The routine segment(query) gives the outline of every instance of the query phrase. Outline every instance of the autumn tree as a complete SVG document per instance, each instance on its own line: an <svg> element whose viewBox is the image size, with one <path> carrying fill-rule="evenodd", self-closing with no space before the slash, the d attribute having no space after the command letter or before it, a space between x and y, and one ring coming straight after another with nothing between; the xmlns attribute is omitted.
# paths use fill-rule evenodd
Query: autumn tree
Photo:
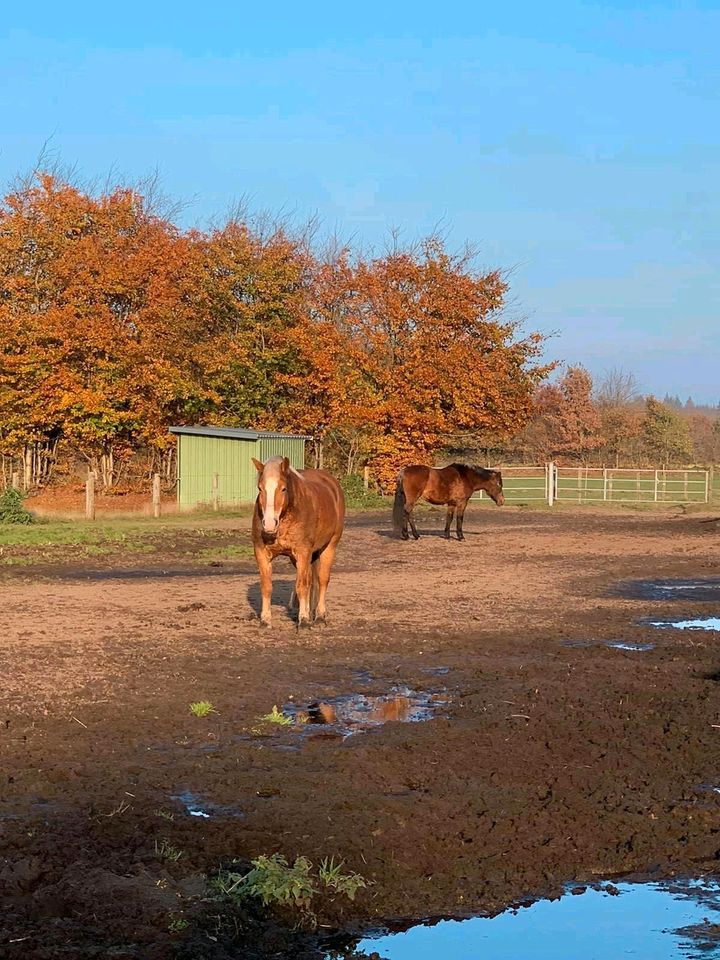
<svg viewBox="0 0 720 960"><path fill-rule="evenodd" d="M645 443L647 449L651 456L664 465L680 462L686 462L692 457L692 444L687 421L666 405L652 396L647 398L645 414L643 423Z"/></svg>
<svg viewBox="0 0 720 960"><path fill-rule="evenodd" d="M314 323L332 324L352 347L353 389L350 425L356 430L359 422L371 427L370 455L380 480L388 483L400 465L411 460L428 461L447 435L488 431L504 436L523 425L528 416L533 389L547 369L532 365L540 350L540 336L519 337L517 326L502 317L507 284L498 271L482 272L475 268L472 253L450 254L436 237L409 249L393 248L382 256L354 258L344 249L324 269L313 304Z"/></svg>
<svg viewBox="0 0 720 960"><path fill-rule="evenodd" d="M600 434L602 443L598 451L603 462L613 462L617 468L621 462L636 462L642 458L643 426L643 416L639 398L638 384L635 375L619 366L608 371L597 387L596 398L600 420Z"/></svg>
<svg viewBox="0 0 720 960"><path fill-rule="evenodd" d="M693 450L693 460L698 463L712 464L720 461L720 419L712 418L704 414L696 413L686 417Z"/></svg>
<svg viewBox="0 0 720 960"><path fill-rule="evenodd" d="M209 386L217 398L209 414L213 420L229 420L239 424L276 427L283 419L283 410L289 400L285 378L307 373L307 365L293 332L305 316L310 257L300 238L294 238L279 226L265 232L254 231L249 224L232 217L224 226L211 232L203 241L207 328L204 345L195 351L195 361L202 365Z"/></svg>
<svg viewBox="0 0 720 960"><path fill-rule="evenodd" d="M593 386L591 376L582 366L570 366L556 383L539 386L535 396L533 416L524 435L524 445L534 451L535 455L545 459L562 459L586 462L593 452L597 451L602 442L600 434L600 416L592 395Z"/></svg>
<svg viewBox="0 0 720 960"><path fill-rule="evenodd" d="M0 407L5 445L46 448L62 439L74 447L100 475L106 487L112 485L118 473L118 457L129 455L139 438L148 439L167 427L167 413L179 396L186 397L189 387L182 367L193 338L187 336L193 305L183 296L191 272L184 256L189 247L170 223L153 212L135 190L120 187L97 197L49 175L40 175L7 196L0 212L0 333Z"/></svg>

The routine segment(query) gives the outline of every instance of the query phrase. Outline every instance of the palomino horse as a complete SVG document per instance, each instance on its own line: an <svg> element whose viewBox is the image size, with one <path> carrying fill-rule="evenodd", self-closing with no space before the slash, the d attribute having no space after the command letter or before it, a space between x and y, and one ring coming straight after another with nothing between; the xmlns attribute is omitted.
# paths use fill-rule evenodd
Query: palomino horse
<svg viewBox="0 0 720 960"><path fill-rule="evenodd" d="M342 535L345 511L344 496L339 484L328 472L313 469L298 471L290 467L288 458L273 457L264 464L253 458L253 462L258 472L258 495L253 516L252 537L255 556L259 568L262 599L261 624L269 627L271 622L272 562L278 556L287 555L296 568L297 576L291 606L299 605L298 628L310 627L312 621L325 623L326 619L326 593L337 545Z"/></svg>
<svg viewBox="0 0 720 960"><path fill-rule="evenodd" d="M395 533L407 541L409 524L415 539L420 538L411 513L418 500L423 498L432 504L448 504L444 536L449 539L452 520L457 508L456 525L458 540L463 540L463 517L469 499L477 490L485 490L495 503L501 506L504 502L501 472L455 463L440 469L419 465L411 465L401 470L398 478L394 503L393 520Z"/></svg>

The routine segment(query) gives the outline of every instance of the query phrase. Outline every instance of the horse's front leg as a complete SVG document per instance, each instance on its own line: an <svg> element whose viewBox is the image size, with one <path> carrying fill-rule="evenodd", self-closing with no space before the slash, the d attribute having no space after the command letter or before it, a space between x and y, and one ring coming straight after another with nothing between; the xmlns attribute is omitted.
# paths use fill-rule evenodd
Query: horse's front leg
<svg viewBox="0 0 720 960"><path fill-rule="evenodd" d="M455 511L455 503L449 502L447 505L446 520L444 534L445 539L450 539L450 534L451 526ZM458 518L461 516L458 510ZM459 518L457 523L460 523Z"/></svg>
<svg viewBox="0 0 720 960"><path fill-rule="evenodd" d="M263 546L255 546L255 556L259 572L262 603L261 608L260 621L262 626L271 627L271 607L272 585L272 565L271 560Z"/></svg>
<svg viewBox="0 0 720 960"><path fill-rule="evenodd" d="M458 504L457 511L457 520L456 524L457 530L457 536L459 541L464 540L463 527L464 512L465 512L467 506L468 500L465 500Z"/></svg>
<svg viewBox="0 0 720 960"><path fill-rule="evenodd" d="M313 575L311 554L307 552L297 556L297 574L295 592L299 606L298 621L298 628L303 629L311 626L311 607L312 579Z"/></svg>

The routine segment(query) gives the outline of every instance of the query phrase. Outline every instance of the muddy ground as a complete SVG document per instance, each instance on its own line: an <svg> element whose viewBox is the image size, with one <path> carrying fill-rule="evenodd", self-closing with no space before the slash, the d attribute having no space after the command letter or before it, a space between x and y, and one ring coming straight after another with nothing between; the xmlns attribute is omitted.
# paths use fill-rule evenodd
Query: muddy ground
<svg viewBox="0 0 720 960"><path fill-rule="evenodd" d="M394 541L383 513L356 515L349 519L329 595L330 626L297 634L287 611L291 568L276 564L274 628L267 633L251 618L258 604L257 578L250 562L194 563L186 538L179 563L171 539L162 555L66 564L60 559L5 569L0 578L0 824L0 957L108 957L137 958L249 956L231 937L220 907L206 901L206 877L230 858L276 852L318 860L334 854L374 883L353 902L325 899L316 906L320 922L333 927L402 918L490 912L523 898L557 892L561 883L639 872L696 873L720 869L720 795L701 787L720 783L720 634L662 630L635 622L647 616L719 615L720 601L635 598L617 585L636 578L720 577L719 525L708 516L663 513L533 512L509 507L468 513L465 544L441 539L442 514L426 514L419 543ZM347 694L384 695L405 687L432 703L436 718L426 722L390 722L345 738L322 726L284 727L257 721L276 704L307 704ZM247 519L219 522L217 538L246 543ZM563 643L578 640L654 643L648 652ZM200 720L187 707L194 700L211 700L216 712ZM191 817L179 797L188 792L211 816ZM163 840L182 854L176 862L162 857ZM275 955L290 955L290 947L274 945Z"/></svg>

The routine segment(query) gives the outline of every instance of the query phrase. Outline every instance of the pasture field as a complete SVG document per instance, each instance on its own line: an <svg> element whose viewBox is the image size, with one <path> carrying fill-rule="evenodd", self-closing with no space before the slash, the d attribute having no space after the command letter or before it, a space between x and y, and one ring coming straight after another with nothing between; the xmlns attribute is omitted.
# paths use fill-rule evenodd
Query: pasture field
<svg viewBox="0 0 720 960"><path fill-rule="evenodd" d="M720 719L720 633L658 629L639 620L720 615L720 591L642 593L628 581L720 578L720 521L709 511L497 508L470 504L463 543L441 539L444 510L419 513L420 541L404 543L390 537L389 509L350 513L330 584L328 626L298 634L286 609L292 585L290 565L275 564L273 629L262 631L255 618L259 595L246 514L35 526L0 530L0 889L0 956L196 960L276 956L319 959L318 932L358 929L391 918L472 915L605 877L714 873L720 853ZM308 858L329 880L302 915L305 932L295 929L299 917L232 902L211 879L231 863L274 854ZM348 897L332 886L338 862L365 881Z"/></svg>

